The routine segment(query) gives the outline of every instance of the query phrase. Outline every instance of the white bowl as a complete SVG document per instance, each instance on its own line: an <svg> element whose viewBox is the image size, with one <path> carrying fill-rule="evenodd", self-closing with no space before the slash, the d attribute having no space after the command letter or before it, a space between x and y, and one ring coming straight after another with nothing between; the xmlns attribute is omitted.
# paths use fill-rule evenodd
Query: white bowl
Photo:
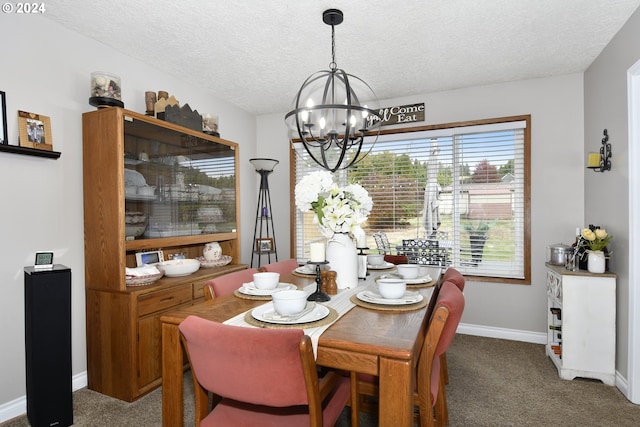
<svg viewBox="0 0 640 427"><path fill-rule="evenodd" d="M137 188L137 190L138 194L146 196L153 196L155 193L155 186L141 186Z"/></svg>
<svg viewBox="0 0 640 427"><path fill-rule="evenodd" d="M420 269L420 266L417 264L400 264L396 266L399 275L404 279L414 279L418 277Z"/></svg>
<svg viewBox="0 0 640 427"><path fill-rule="evenodd" d="M271 290L276 288L279 283L280 274L276 272L261 272L253 274L253 282L255 286L259 289Z"/></svg>
<svg viewBox="0 0 640 427"><path fill-rule="evenodd" d="M370 265L380 265L384 263L384 255L382 254L368 254L367 257L367 263Z"/></svg>
<svg viewBox="0 0 640 427"><path fill-rule="evenodd" d="M181 259L179 260L172 260L166 261L156 264L156 266L159 270L163 271L165 276L170 277L174 277L185 276L193 273L200 268L200 262L195 259Z"/></svg>
<svg viewBox="0 0 640 427"><path fill-rule="evenodd" d="M272 298L275 311L282 316L293 315L300 313L306 307L307 299L306 300L307 294L301 290L282 290L284 291L273 292Z"/></svg>
<svg viewBox="0 0 640 427"><path fill-rule="evenodd" d="M146 224L137 225L137 224L132 225L126 224L125 229L125 236L130 237L138 237L142 235L145 231L147 226Z"/></svg>
<svg viewBox="0 0 640 427"><path fill-rule="evenodd" d="M406 291L406 282L401 279L379 279L377 282L379 294L383 297L389 299L395 299L402 298Z"/></svg>

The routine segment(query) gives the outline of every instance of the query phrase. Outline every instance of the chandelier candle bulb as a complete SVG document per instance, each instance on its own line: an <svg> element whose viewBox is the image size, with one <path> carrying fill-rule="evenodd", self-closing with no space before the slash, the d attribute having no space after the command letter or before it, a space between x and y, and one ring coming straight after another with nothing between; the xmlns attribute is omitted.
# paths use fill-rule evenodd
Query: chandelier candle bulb
<svg viewBox="0 0 640 427"><path fill-rule="evenodd" d="M324 262L325 260L325 244L323 243L311 243L310 246L310 261L313 262Z"/></svg>

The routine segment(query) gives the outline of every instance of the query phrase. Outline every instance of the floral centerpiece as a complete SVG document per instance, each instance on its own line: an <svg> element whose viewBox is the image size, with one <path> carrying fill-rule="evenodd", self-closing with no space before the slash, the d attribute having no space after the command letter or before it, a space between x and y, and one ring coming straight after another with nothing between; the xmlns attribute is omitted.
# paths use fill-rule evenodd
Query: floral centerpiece
<svg viewBox="0 0 640 427"><path fill-rule="evenodd" d="M297 208L304 212L311 210L315 213L313 222L318 224L323 234L330 239L335 233L353 233L359 230L362 224L366 221L373 206L373 202L367 191L358 184L351 184L340 188L333 180L332 174L327 171L315 171L302 178L295 188L295 199Z"/></svg>
<svg viewBox="0 0 640 427"><path fill-rule="evenodd" d="M596 273L604 273L606 269L605 252L607 257L612 253L606 249L606 245L612 240L612 236L607 233L605 229L592 226L581 230L581 235L579 244L584 248L589 248L586 250L587 256L587 268L589 272Z"/></svg>
<svg viewBox="0 0 640 427"><path fill-rule="evenodd" d="M581 230L581 237L583 241L583 245L587 246L592 251L601 251L605 249L605 248L612 239L612 236L607 233L605 229L599 228L585 228Z"/></svg>

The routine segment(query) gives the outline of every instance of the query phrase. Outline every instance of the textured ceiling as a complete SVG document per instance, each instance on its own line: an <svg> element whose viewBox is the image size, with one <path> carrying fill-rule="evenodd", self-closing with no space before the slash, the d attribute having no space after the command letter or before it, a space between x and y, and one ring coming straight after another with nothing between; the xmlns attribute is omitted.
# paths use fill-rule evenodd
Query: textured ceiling
<svg viewBox="0 0 640 427"><path fill-rule="evenodd" d="M288 111L294 96L304 80L314 72L328 68L331 55L331 28L322 22L322 12L330 7L344 11L344 22L336 28L336 60L338 67L365 80L381 99L510 81L581 72L587 68L640 4L640 0L406 0L396 2L386 0L127 0L53 0L48 2L45 17L149 64L161 64L164 70L252 113L259 114Z"/></svg>

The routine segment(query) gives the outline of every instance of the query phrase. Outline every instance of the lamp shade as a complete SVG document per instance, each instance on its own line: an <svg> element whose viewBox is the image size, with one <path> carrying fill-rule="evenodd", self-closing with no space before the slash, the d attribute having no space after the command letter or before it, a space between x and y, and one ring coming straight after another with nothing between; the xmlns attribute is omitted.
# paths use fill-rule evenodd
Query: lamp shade
<svg viewBox="0 0 640 427"><path fill-rule="evenodd" d="M278 160L265 158L254 158L249 160L253 165L257 171L272 171L279 162Z"/></svg>

